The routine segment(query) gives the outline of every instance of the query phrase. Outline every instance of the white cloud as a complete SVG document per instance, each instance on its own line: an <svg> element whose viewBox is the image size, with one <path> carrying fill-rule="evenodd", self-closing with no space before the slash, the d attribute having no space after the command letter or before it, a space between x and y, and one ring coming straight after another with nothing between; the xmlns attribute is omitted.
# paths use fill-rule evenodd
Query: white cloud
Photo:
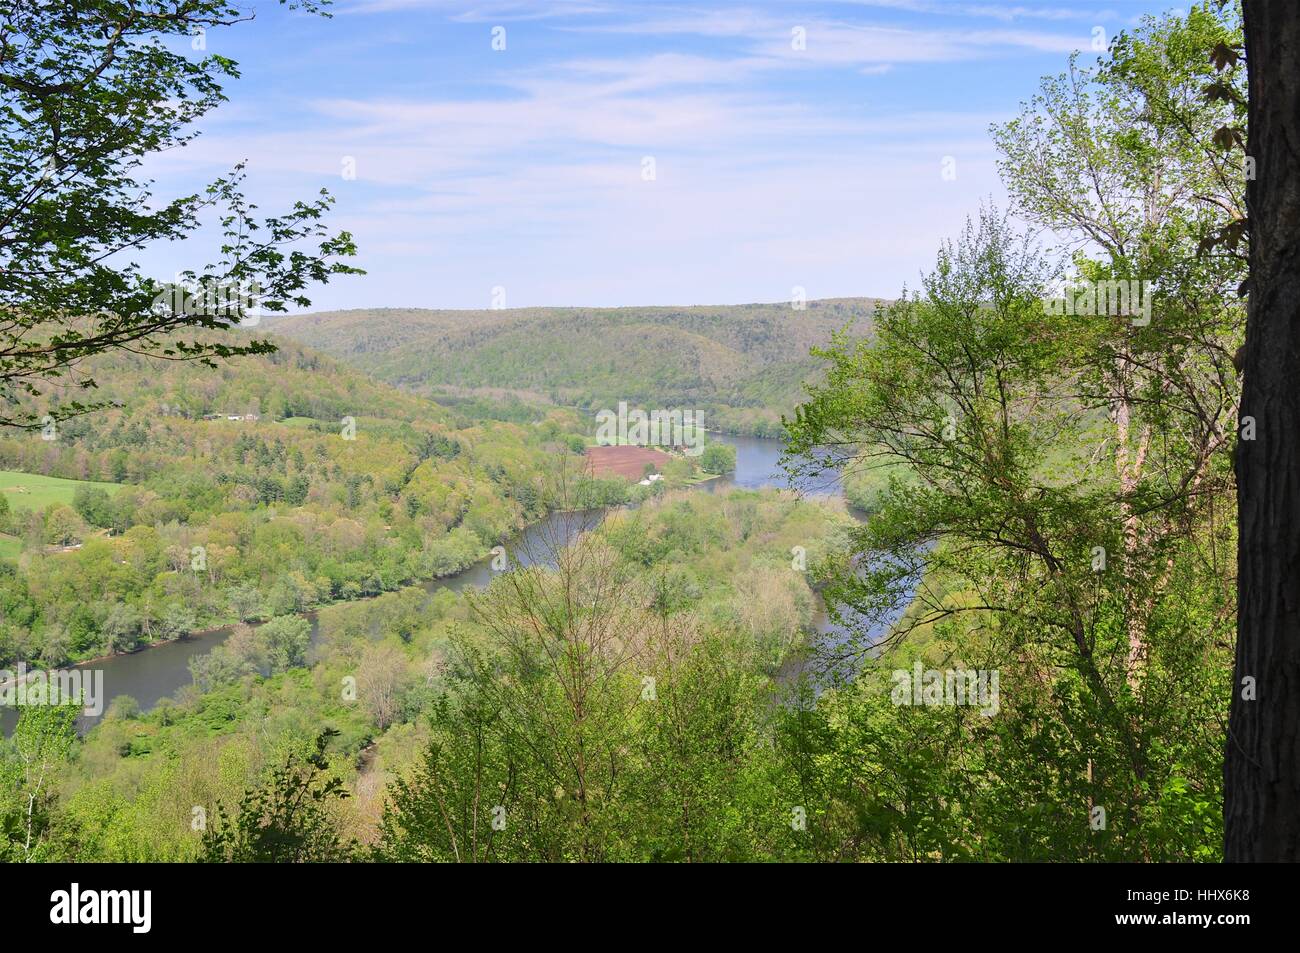
<svg viewBox="0 0 1300 953"><path fill-rule="evenodd" d="M744 9L723 9L609 22L577 24L566 28L583 32L743 39L749 43L752 54L784 60L840 64L864 63L949 62L981 58L1016 49L1065 53L1087 47L1092 35L1084 29L1069 33L1008 29L987 29L869 24L798 15L778 16ZM806 47L799 49L792 48L792 30L797 27L806 31Z"/></svg>
<svg viewBox="0 0 1300 953"><path fill-rule="evenodd" d="M790 22L760 9L685 13L649 6L635 22L573 15L595 5L552 3L531 9L574 18L549 34L636 32L636 52L614 43L606 56L598 44L552 45L568 55L494 59L463 86L445 80L423 96L394 83L359 94L253 104L217 112L198 143L150 160L163 181L190 182L249 157L253 196L268 213L324 184L340 198L333 222L354 231L369 278L333 285L317 300L330 306L399 305L480 307L494 283L507 285L511 304L633 304L781 300L798 283L813 297L896 293L984 196L1001 194L986 129L998 113L927 108L914 99L875 100L870 94L892 69L1024 53L1062 53L1079 45L1067 34L1004 27L902 26L807 20L807 51L790 50ZM460 5L417 0L365 0L352 10L434 9L451 17L465 14ZM958 160L958 181L940 180L940 160L949 154ZM641 159L653 155L658 178L642 180ZM356 159L356 181L340 177L344 156ZM481 8L505 15L518 4ZM701 36L735 42L682 43Z"/></svg>
<svg viewBox="0 0 1300 953"><path fill-rule="evenodd" d="M466 3L461 0L348 0L339 4L339 11L345 14L377 14L424 10L440 12L450 20L461 22L494 22L542 20L566 17L600 15L616 12L617 6L580 0L499 0L495 2Z"/></svg>
<svg viewBox="0 0 1300 953"><path fill-rule="evenodd" d="M877 8L927 14L988 18L1010 22L1023 19L1062 21L1072 20L1099 23L1118 19L1121 15L1113 9L1067 6L1054 2L1033 5L985 3L959 3L952 0L856 0L831 0L850 6Z"/></svg>

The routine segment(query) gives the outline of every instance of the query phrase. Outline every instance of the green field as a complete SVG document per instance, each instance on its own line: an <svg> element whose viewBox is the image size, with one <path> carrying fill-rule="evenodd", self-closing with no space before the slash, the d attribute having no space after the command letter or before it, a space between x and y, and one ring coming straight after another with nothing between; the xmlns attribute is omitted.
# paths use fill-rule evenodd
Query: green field
<svg viewBox="0 0 1300 953"><path fill-rule="evenodd" d="M15 559L21 554L22 548L22 541L16 537L6 534L0 533L0 558Z"/></svg>
<svg viewBox="0 0 1300 953"><path fill-rule="evenodd" d="M98 487L113 495L122 485L114 483L72 480L13 471L0 471L0 490L8 500L11 510L40 510L52 503L71 504L76 489L81 486ZM4 550L0 544L0 554Z"/></svg>

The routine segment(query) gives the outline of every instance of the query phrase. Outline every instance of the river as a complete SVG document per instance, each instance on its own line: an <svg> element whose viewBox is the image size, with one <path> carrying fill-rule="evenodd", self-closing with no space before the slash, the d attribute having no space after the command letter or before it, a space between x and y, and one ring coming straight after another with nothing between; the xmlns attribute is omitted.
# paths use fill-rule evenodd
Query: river
<svg viewBox="0 0 1300 953"><path fill-rule="evenodd" d="M212 651L230 636L232 627L223 627L171 642L162 643L131 653L84 663L77 668L103 671L105 711L110 699L124 695L133 697L145 711L192 682L189 659ZM714 437L737 447L737 466L732 473L697 486L710 492L724 492L733 488L790 488L778 464L783 444L778 440L719 434ZM512 556L525 566L536 561L535 554L551 551L555 543L566 541L599 521L599 513L572 514L556 513L526 528L506 545ZM486 586L493 574L489 557L457 574L421 584L428 592L447 588L457 593L469 586ZM833 496L839 494L838 474L830 473L798 488L807 496ZM817 631L834 642L839 632L831 623L824 609L820 607L816 620ZM17 710L7 707L0 710L0 728L8 737L17 719ZM311 622L313 643L318 635L316 611L303 614ZM101 716L83 716L80 723L83 730L98 721Z"/></svg>

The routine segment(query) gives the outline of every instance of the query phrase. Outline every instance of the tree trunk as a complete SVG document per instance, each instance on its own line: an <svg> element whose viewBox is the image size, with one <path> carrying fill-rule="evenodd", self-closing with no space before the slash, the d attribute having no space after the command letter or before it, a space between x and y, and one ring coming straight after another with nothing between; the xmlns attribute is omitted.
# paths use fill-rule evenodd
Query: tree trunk
<svg viewBox="0 0 1300 953"><path fill-rule="evenodd" d="M1225 765L1225 859L1229 861L1300 861L1300 5L1294 0L1244 0L1246 57L1249 80L1248 155L1255 159L1256 177L1246 183L1250 236L1250 282L1241 415L1255 418L1255 440L1238 439L1236 465L1239 503L1238 586L1238 635ZM1254 680L1254 701L1242 681Z"/></svg>

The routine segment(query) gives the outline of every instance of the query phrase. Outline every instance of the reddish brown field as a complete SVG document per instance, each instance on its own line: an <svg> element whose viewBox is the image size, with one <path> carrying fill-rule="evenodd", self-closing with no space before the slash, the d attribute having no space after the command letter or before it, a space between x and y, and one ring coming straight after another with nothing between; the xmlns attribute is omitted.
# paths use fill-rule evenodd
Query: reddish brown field
<svg viewBox="0 0 1300 953"><path fill-rule="evenodd" d="M632 446L601 446L586 449L587 470L596 477L620 476L637 482L643 478L646 465L653 464L656 470L660 470L673 458L665 452L644 447Z"/></svg>

